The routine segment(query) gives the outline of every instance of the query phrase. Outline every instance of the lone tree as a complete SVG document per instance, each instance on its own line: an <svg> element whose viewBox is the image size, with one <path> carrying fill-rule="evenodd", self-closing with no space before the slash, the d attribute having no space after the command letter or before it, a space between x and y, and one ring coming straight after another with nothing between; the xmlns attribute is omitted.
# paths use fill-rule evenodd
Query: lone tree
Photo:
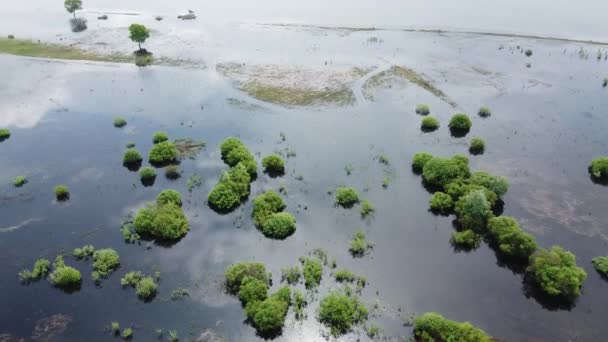
<svg viewBox="0 0 608 342"><path fill-rule="evenodd" d="M65 8L68 12L73 14L74 16L75 19L76 17L76 10L78 10L82 9L82 0L65 0L64 3Z"/></svg>
<svg viewBox="0 0 608 342"><path fill-rule="evenodd" d="M150 32L144 25L138 24L131 24L129 27L129 31L130 35L129 38L133 41L138 43L139 47L139 51L142 51L141 44L142 43L150 36ZM79 0L74 0L77 1L81 1Z"/></svg>

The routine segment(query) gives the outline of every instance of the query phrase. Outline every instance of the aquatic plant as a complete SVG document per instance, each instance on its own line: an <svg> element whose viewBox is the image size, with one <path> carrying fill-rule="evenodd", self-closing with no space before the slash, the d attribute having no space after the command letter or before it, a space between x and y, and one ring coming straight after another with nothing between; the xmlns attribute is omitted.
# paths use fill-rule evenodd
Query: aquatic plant
<svg viewBox="0 0 608 342"><path fill-rule="evenodd" d="M295 267L282 268L281 271L281 282L286 281L289 285L293 285L298 284L302 275L300 268L297 266L293 266Z"/></svg>
<svg viewBox="0 0 608 342"><path fill-rule="evenodd" d="M608 180L608 157L603 156L597 158L592 161L589 167L589 172L594 179L601 180Z"/></svg>
<svg viewBox="0 0 608 342"><path fill-rule="evenodd" d="M558 246L553 246L549 250L541 249L534 253L530 258L530 264L527 269L528 274L540 287L542 291L551 296L556 296L571 299L578 297L583 283L587 276L586 272L581 268L576 265L576 257L570 252Z"/></svg>
<svg viewBox="0 0 608 342"><path fill-rule="evenodd" d="M295 218L292 214L285 212L281 212L279 213L275 213L273 214L265 220L261 228L261 230L265 236L270 238L277 239L284 239L288 237L294 233L296 229L296 222Z"/></svg>
<svg viewBox="0 0 608 342"><path fill-rule="evenodd" d="M451 196L445 193L441 192L437 192L432 195L429 205L432 211L443 213L448 213L453 210L454 204Z"/></svg>
<svg viewBox="0 0 608 342"><path fill-rule="evenodd" d="M51 284L57 287L67 289L77 286L79 286L82 280L81 273L76 269L72 267L65 265L62 255L58 255L53 265L53 270L49 276L49 280Z"/></svg>
<svg viewBox="0 0 608 342"><path fill-rule="evenodd" d="M285 169L284 164L285 163L283 159L279 155L275 154L271 154L262 159L262 163L263 167L264 167L266 172L270 174L277 175L283 174Z"/></svg>
<svg viewBox="0 0 608 342"><path fill-rule="evenodd" d="M351 327L366 320L368 315L368 310L359 300L356 296L336 292L332 292L323 298L320 303L318 318L320 322L330 329L330 333L334 336L339 336L349 331Z"/></svg>
<svg viewBox="0 0 608 342"><path fill-rule="evenodd" d="M485 144L484 140L478 137L476 137L471 140L469 149L470 153L475 155L483 153L485 149Z"/></svg>
<svg viewBox="0 0 608 342"><path fill-rule="evenodd" d="M134 42L138 43L139 49L139 51L142 51L141 44L142 43L150 36L150 32L144 25L138 24L131 24L129 27L129 38Z"/></svg>
<svg viewBox="0 0 608 342"><path fill-rule="evenodd" d="M69 191L68 187L64 185L59 185L54 187L54 192L57 200L61 201L69 199L70 194Z"/></svg>
<svg viewBox="0 0 608 342"><path fill-rule="evenodd" d="M373 244L367 241L365 234L362 230L357 230L354 235L353 239L350 240L349 245L349 251L353 257L360 257L365 255L369 250L373 248Z"/></svg>
<svg viewBox="0 0 608 342"><path fill-rule="evenodd" d="M596 271L605 277L608 277L608 256L599 256L601 257L596 257L592 259L592 264Z"/></svg>
<svg viewBox="0 0 608 342"><path fill-rule="evenodd" d="M372 323L367 327L365 327L365 330L369 338L373 339L377 337L379 337L382 332L382 329L377 325L373 323Z"/></svg>
<svg viewBox="0 0 608 342"><path fill-rule="evenodd" d="M166 189L162 191L161 191L157 197L156 200L157 205L161 206L164 205L171 203L181 207L182 206L182 202L181 195L178 191L171 189Z"/></svg>
<svg viewBox="0 0 608 342"><path fill-rule="evenodd" d="M352 208L355 204L359 202L359 196L357 192L354 188L348 187L339 187L336 189L335 198L336 204L345 208Z"/></svg>
<svg viewBox="0 0 608 342"><path fill-rule="evenodd" d="M318 287L321 281L323 270L322 263L318 260L310 258L302 258L303 270L303 274L305 286L308 289L310 289Z"/></svg>
<svg viewBox="0 0 608 342"><path fill-rule="evenodd" d="M161 142L167 141L169 139L167 133L163 131L158 131L154 133L153 138L152 140L154 144L157 144Z"/></svg>
<svg viewBox="0 0 608 342"><path fill-rule="evenodd" d="M101 249L94 252L93 257L93 279L97 280L101 278L105 278L115 270L117 269L120 264L120 258L117 252L114 249L109 248L105 249Z"/></svg>
<svg viewBox="0 0 608 342"><path fill-rule="evenodd" d="M305 318L304 308L307 306L307 302L305 297L300 291L296 290L295 289L294 294L293 304L294 313L296 320L301 320Z"/></svg>
<svg viewBox="0 0 608 342"><path fill-rule="evenodd" d="M130 340L133 336L133 332L132 328L125 328L122 332L121 337L126 340Z"/></svg>
<svg viewBox="0 0 608 342"><path fill-rule="evenodd" d="M285 209L286 205L284 201L280 195L273 191L269 190L258 196L253 200L253 208L252 215L254 222L257 227L262 228L267 220L274 214L282 211Z"/></svg>
<svg viewBox="0 0 608 342"><path fill-rule="evenodd" d="M413 156L412 163L412 170L416 173L422 173L424 167L428 161L430 161L433 157L433 155L423 152L419 152L421 153L417 153Z"/></svg>
<svg viewBox="0 0 608 342"><path fill-rule="evenodd" d="M370 216L374 214L375 210L375 208L371 202L367 200L363 200L361 206L360 213L362 218L365 218Z"/></svg>
<svg viewBox="0 0 608 342"><path fill-rule="evenodd" d="M122 117L116 117L115 119L114 117L113 123L115 127L120 128L124 127L127 123L127 121Z"/></svg>
<svg viewBox="0 0 608 342"><path fill-rule="evenodd" d="M93 245L86 245L81 248L76 248L73 250L72 255L77 259L82 259L87 258L94 255L95 249Z"/></svg>
<svg viewBox="0 0 608 342"><path fill-rule="evenodd" d="M211 207L214 209L222 211L228 211L234 209L240 204L241 200L246 198L249 194L251 177L243 164L238 164L222 174L219 181L209 193L208 196L208 201Z"/></svg>
<svg viewBox="0 0 608 342"><path fill-rule="evenodd" d="M526 49L525 51L525 55L528 57L532 56L533 52L532 49Z"/></svg>
<svg viewBox="0 0 608 342"><path fill-rule="evenodd" d="M164 240L175 240L180 238L186 234L189 229L188 221L181 207L173 203L168 203L163 205L153 204L149 204L145 207L140 209L137 213L133 222L136 232L141 235L149 235L156 238Z"/></svg>
<svg viewBox="0 0 608 342"><path fill-rule="evenodd" d="M151 164L155 165L159 165L168 164L176 161L178 153L176 147L172 142L168 141L164 141L154 145L150 151L148 159Z"/></svg>
<svg viewBox="0 0 608 342"><path fill-rule="evenodd" d="M430 107L426 104L418 104L416 107L415 111L417 114L424 115L428 115L430 112Z"/></svg>
<svg viewBox="0 0 608 342"><path fill-rule="evenodd" d="M46 259L38 259L34 264L32 271L27 270L23 270L18 273L19 277L22 282L28 283L32 281L36 281L44 277L48 274L50 267L50 261Z"/></svg>
<svg viewBox="0 0 608 342"><path fill-rule="evenodd" d="M135 149L134 148L130 148L130 149L125 150L123 158L123 165L130 165L137 164L141 163L143 159L139 152Z"/></svg>
<svg viewBox="0 0 608 342"><path fill-rule="evenodd" d="M354 273L347 269L341 269L334 272L334 278L335 278L337 282L351 282L356 281L357 277Z"/></svg>
<svg viewBox="0 0 608 342"><path fill-rule="evenodd" d="M414 320L414 328L413 332L416 340L428 342L446 342L450 341L469 342L490 342L494 340L482 330L473 326L468 322L456 322L445 318L441 315L434 312L430 312L418 317Z"/></svg>
<svg viewBox="0 0 608 342"><path fill-rule="evenodd" d="M120 282L122 286L128 286L135 287L140 280L144 278L144 274L140 271L131 271L129 272L128 272L122 277Z"/></svg>
<svg viewBox="0 0 608 342"><path fill-rule="evenodd" d="M152 167L146 166L139 170L140 178L143 184L145 185L151 185L154 181L156 177L156 172L154 168Z"/></svg>
<svg viewBox="0 0 608 342"><path fill-rule="evenodd" d="M479 109L478 113L479 117L485 117L483 118L491 116L491 110L490 108L486 106L483 106Z"/></svg>
<svg viewBox="0 0 608 342"><path fill-rule="evenodd" d="M462 196L455 204L455 211L459 222L464 228L476 231L482 231L486 226L487 222L493 215L490 202L487 199L483 190L475 190L466 195Z"/></svg>
<svg viewBox="0 0 608 342"><path fill-rule="evenodd" d="M472 125L472 123L470 119L466 114L462 113L457 113L450 119L449 126L452 131L460 132L465 133L469 131Z"/></svg>
<svg viewBox="0 0 608 342"><path fill-rule="evenodd" d="M526 260L536 251L538 247L535 238L531 235L521 230L517 221L511 217L501 216L492 218L489 220L487 225L488 231L497 244L500 251L505 255Z"/></svg>
<svg viewBox="0 0 608 342"><path fill-rule="evenodd" d="M264 264L259 262L239 262L234 264L233 264L226 269L224 274L226 279L226 286L229 292L234 294L238 293L245 277L256 279L268 284L267 272Z"/></svg>
<svg viewBox="0 0 608 342"><path fill-rule="evenodd" d="M111 322L111 326L110 327L113 335L117 336L120 332L120 326L118 322Z"/></svg>
<svg viewBox="0 0 608 342"><path fill-rule="evenodd" d="M480 242L481 240L481 236L470 229L466 229L466 230L454 232L452 236L450 241L454 246L458 248L473 249L479 247Z"/></svg>
<svg viewBox="0 0 608 342"><path fill-rule="evenodd" d="M426 132L430 132L436 130L440 125L439 121L435 118L430 116L425 116L427 117L422 118L421 125L421 130Z"/></svg>
<svg viewBox="0 0 608 342"><path fill-rule="evenodd" d="M468 158L460 155L456 155L451 158L446 158L434 157L424 163L422 175L424 181L432 185L440 186L442 187L459 178L467 178L470 176L470 172L468 162Z"/></svg>
<svg viewBox="0 0 608 342"><path fill-rule="evenodd" d="M151 299L156 294L157 288L156 284L152 277L144 277L137 283L136 288L136 293L140 299L148 300Z"/></svg>
<svg viewBox="0 0 608 342"><path fill-rule="evenodd" d="M1 142L9 138L11 134L9 130L5 128L1 128L0 131L0 142Z"/></svg>
<svg viewBox="0 0 608 342"><path fill-rule="evenodd" d="M16 187L20 187L26 184L27 182L27 178L24 176L18 176L14 179L13 184Z"/></svg>

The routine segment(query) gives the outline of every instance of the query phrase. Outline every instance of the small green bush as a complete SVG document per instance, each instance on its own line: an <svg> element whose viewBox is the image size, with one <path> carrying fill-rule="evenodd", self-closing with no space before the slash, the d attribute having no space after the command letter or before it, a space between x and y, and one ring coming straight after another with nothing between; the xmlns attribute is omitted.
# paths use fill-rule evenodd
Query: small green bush
<svg viewBox="0 0 608 342"><path fill-rule="evenodd" d="M295 292L294 290L294 312L296 320L301 320L305 318L304 308L306 307L308 303L307 302L305 297L300 291L296 290Z"/></svg>
<svg viewBox="0 0 608 342"><path fill-rule="evenodd" d="M481 186L495 193L498 197L502 197L508 191L509 185L508 181L505 177L499 176L494 176L486 172L474 172L469 180L471 184Z"/></svg>
<svg viewBox="0 0 608 342"><path fill-rule="evenodd" d="M458 342L490 342L494 340L482 330L473 326L468 322L464 322L460 323L446 319L438 313L430 312L418 317L414 321L414 335L417 341L432 342L447 342L451 341Z"/></svg>
<svg viewBox="0 0 608 342"><path fill-rule="evenodd" d="M11 134L9 130L5 128L1 128L0 131L0 142L5 140L9 138Z"/></svg>
<svg viewBox="0 0 608 342"><path fill-rule="evenodd" d="M148 300L155 296L157 290L157 286L152 277L144 277L137 283L136 288L136 293L140 299Z"/></svg>
<svg viewBox="0 0 608 342"><path fill-rule="evenodd" d="M504 254L509 256L526 260L536 251L538 247L535 238L531 235L521 230L518 223L514 218L502 216L500 217L491 218L488 222L488 231L498 245L499 250Z"/></svg>
<svg viewBox="0 0 608 342"><path fill-rule="evenodd" d="M265 169L265 171L269 173L280 174L284 173L285 168L284 165L284 160L278 155L276 154L272 154L267 156L262 160L262 164Z"/></svg>
<svg viewBox="0 0 608 342"><path fill-rule="evenodd" d="M140 271L131 271L127 273L121 278L121 285L124 286L128 286L135 287L140 280L144 278L144 274Z"/></svg>
<svg viewBox="0 0 608 342"><path fill-rule="evenodd" d="M361 217L365 218L370 216L374 214L375 210L375 208L371 202L367 200L363 200L362 203L360 213L361 213Z"/></svg>
<svg viewBox="0 0 608 342"><path fill-rule="evenodd" d="M454 232L450 241L453 245L460 248L473 249L479 247L480 242L481 240L481 236L472 230L468 229L462 231Z"/></svg>
<svg viewBox="0 0 608 342"><path fill-rule="evenodd" d="M417 114L424 115L428 115L430 112L430 107L426 104L418 104L415 110Z"/></svg>
<svg viewBox="0 0 608 342"><path fill-rule="evenodd" d="M349 243L349 251L353 256L358 257L364 256L366 252L373 248L373 244L369 243L366 239L365 234L361 229L355 232L353 239Z"/></svg>
<svg viewBox="0 0 608 342"><path fill-rule="evenodd" d="M471 140L469 150L471 154L480 154L484 152L485 148L485 143L483 139L476 137Z"/></svg>
<svg viewBox="0 0 608 342"><path fill-rule="evenodd" d="M150 181L155 179L156 177L156 172L154 168L152 167L146 166L141 169L139 173L140 173L140 179L143 181Z"/></svg>
<svg viewBox="0 0 608 342"><path fill-rule="evenodd" d="M228 211L234 209L240 204L241 200L245 199L249 194L251 177L243 164L239 163L234 167L222 174L219 181L209 193L208 196L208 202L211 207L217 210L224 211Z"/></svg>
<svg viewBox="0 0 608 342"><path fill-rule="evenodd" d="M493 215L490 202L486 198L484 191L480 190L475 190L459 199L456 203L455 210L459 223L466 229L471 229L478 232L482 231L485 229L487 222Z"/></svg>
<svg viewBox="0 0 608 342"><path fill-rule="evenodd" d="M470 176L470 172L467 157L457 155L449 159L437 157L433 157L424 164L422 175L424 181L430 184L443 187L454 180L461 178L467 178Z"/></svg>
<svg viewBox="0 0 608 342"><path fill-rule="evenodd" d="M169 141L165 141L154 145L149 153L149 163L159 165L171 163L176 161L178 155L178 151L173 143Z"/></svg>
<svg viewBox="0 0 608 342"><path fill-rule="evenodd" d="M120 128L124 127L127 123L125 119L121 117L116 117L113 122L114 126L118 128Z"/></svg>
<svg viewBox="0 0 608 342"><path fill-rule="evenodd" d="M245 277L253 278L268 284L267 272L264 264L257 262L238 262L228 267L225 272L226 284L228 291L234 294L238 293Z"/></svg>
<svg viewBox="0 0 608 342"><path fill-rule="evenodd" d="M72 253L75 258L78 259L82 259L87 258L93 256L95 249L93 245L86 245L81 248L75 248Z"/></svg>
<svg viewBox="0 0 608 342"><path fill-rule="evenodd" d="M288 237L294 233L296 229L296 222L295 218L291 213L281 212L272 214L264 223L261 230L265 236L270 238L277 239L284 239Z"/></svg>
<svg viewBox="0 0 608 342"><path fill-rule="evenodd" d="M479 117L485 117L483 118L491 116L491 110L490 108L486 106L483 106L479 109L478 113Z"/></svg>
<svg viewBox="0 0 608 342"><path fill-rule="evenodd" d="M82 280L81 273L76 269L72 267L64 265L63 257L60 254L56 259L53 265L53 270L49 276L49 280L54 286L65 289L75 287L80 285Z"/></svg>
<svg viewBox="0 0 608 342"><path fill-rule="evenodd" d="M607 277L608 275L608 256L603 256L599 257L596 257L592 259L592 264L596 271L602 275L602 276Z"/></svg>
<svg viewBox="0 0 608 342"><path fill-rule="evenodd" d="M463 131L467 131L471 129L472 123L470 119L466 114L462 113L456 113L450 120L449 125L450 129L454 130Z"/></svg>
<svg viewBox="0 0 608 342"><path fill-rule="evenodd" d="M22 282L28 283L31 281L36 281L46 276L49 272L50 268L50 264L49 260L45 259L38 259L34 264L32 271L27 270L23 270L19 272L19 276Z"/></svg>
<svg viewBox="0 0 608 342"><path fill-rule="evenodd" d="M440 125L439 121L436 118L429 116L422 118L421 125L421 130L429 132L438 129Z"/></svg>
<svg viewBox="0 0 608 342"><path fill-rule="evenodd" d="M131 339L133 335L133 331L132 328L125 328L122 333L121 336L122 338L126 340L130 340Z"/></svg>
<svg viewBox="0 0 608 342"><path fill-rule="evenodd" d="M352 326L367 320L368 312L367 308L362 304L356 296L349 296L345 294L333 292L327 295L321 300L318 318L320 322L330 329L331 334L334 336L342 335L350 330Z"/></svg>
<svg viewBox="0 0 608 342"><path fill-rule="evenodd" d="M252 318L253 323L259 333L263 335L268 335L275 334L283 329L286 314L290 303L287 301L281 299L277 296L272 296L261 302L257 306ZM285 288L289 294L289 288ZM290 294L289 299L290 301Z"/></svg>
<svg viewBox="0 0 608 342"><path fill-rule="evenodd" d="M337 282L351 282L356 281L357 277L354 273L347 269L339 269L341 270L337 270L334 274L334 276Z"/></svg>
<svg viewBox="0 0 608 342"><path fill-rule="evenodd" d="M445 193L441 192L435 192L431 198L430 203L430 209L433 211L443 213L448 213L453 210L454 204L451 196Z"/></svg>
<svg viewBox="0 0 608 342"><path fill-rule="evenodd" d="M412 163L412 170L417 173L421 173L422 172L424 167L428 161L430 161L433 157L433 155L423 152L419 152L421 153L417 153L413 156Z"/></svg>
<svg viewBox="0 0 608 342"><path fill-rule="evenodd" d="M540 287L542 291L549 295L570 298L575 298L579 296L582 285L587 276L586 272L581 268L576 265L576 257L571 253L558 246L554 246L547 250L541 249L533 254L530 258L530 264L527 269L528 273L532 278Z"/></svg>
<svg viewBox="0 0 608 342"><path fill-rule="evenodd" d="M318 287L321 281L323 270L322 263L318 260L310 258L303 258L303 275L306 289L310 289Z"/></svg>
<svg viewBox="0 0 608 342"><path fill-rule="evenodd" d="M56 197L58 201L66 200L68 199L70 195L68 187L63 185L59 185L54 187L54 192Z"/></svg>
<svg viewBox="0 0 608 342"><path fill-rule="evenodd" d="M242 142L237 138L233 137L229 137L222 142L220 146L221 153L222 159L226 159L229 153L234 149L238 147L244 146Z"/></svg>
<svg viewBox="0 0 608 342"><path fill-rule="evenodd" d="M359 202L359 196L356 190L352 188L348 187L340 187L336 189L335 199L337 204L345 208L350 208Z"/></svg>
<svg viewBox="0 0 608 342"><path fill-rule="evenodd" d="M182 205L182 200L181 195L178 191L171 189L166 189L162 191L161 191L157 197L156 200L157 205L161 206L164 205L171 203L181 207Z"/></svg>
<svg viewBox="0 0 608 342"><path fill-rule="evenodd" d="M111 325L111 330L113 335L118 335L120 332L120 326L118 322L112 322Z"/></svg>
<svg viewBox="0 0 608 342"><path fill-rule="evenodd" d="M533 52L531 49L526 49L525 51L525 55L528 57L532 56Z"/></svg>
<svg viewBox="0 0 608 342"><path fill-rule="evenodd" d="M257 196L253 201L253 207L252 216L254 220L256 226L261 228L269 217L276 213L283 211L285 209L286 205L284 201L279 194L271 190L269 190L262 194Z"/></svg>
<svg viewBox="0 0 608 342"><path fill-rule="evenodd" d="M16 187L20 187L26 184L27 182L27 178L24 176L18 176L14 179L13 184Z"/></svg>
<svg viewBox="0 0 608 342"><path fill-rule="evenodd" d="M141 235L146 234L159 239L168 240L175 240L180 238L186 234L189 229L189 223L181 207L181 196L177 196L171 191L167 191L163 196L159 195L155 204L149 204L145 207L140 209L137 213L133 222L136 232ZM179 201L178 205L175 201Z"/></svg>
<svg viewBox="0 0 608 342"><path fill-rule="evenodd" d="M168 135L167 133L162 131L157 131L159 132L155 132L152 139L154 144L157 144L169 140Z"/></svg>
<svg viewBox="0 0 608 342"><path fill-rule="evenodd" d="M118 253L114 249L109 248L105 249L101 249L94 252L93 257L93 270L100 278L104 278L108 276L120 265L120 259Z"/></svg>
<svg viewBox="0 0 608 342"><path fill-rule="evenodd" d="M589 172L593 178L601 180L608 180L608 157L600 157L595 159L591 162L591 163L589 167Z"/></svg>
<svg viewBox="0 0 608 342"><path fill-rule="evenodd" d="M281 282L286 281L289 285L293 285L298 284L302 275L299 267L296 266L294 267L285 268L281 269Z"/></svg>
<svg viewBox="0 0 608 342"><path fill-rule="evenodd" d="M135 149L134 148L130 148L125 151L123 158L123 163L124 165L141 163L143 159L139 152Z"/></svg>

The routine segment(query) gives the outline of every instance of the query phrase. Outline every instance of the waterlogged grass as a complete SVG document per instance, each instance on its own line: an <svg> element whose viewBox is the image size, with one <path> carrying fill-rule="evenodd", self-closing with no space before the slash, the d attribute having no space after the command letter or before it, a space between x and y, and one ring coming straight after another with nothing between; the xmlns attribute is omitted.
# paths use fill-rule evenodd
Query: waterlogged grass
<svg viewBox="0 0 608 342"><path fill-rule="evenodd" d="M330 104L342 106L354 104L355 100L354 93L348 88L319 90L299 88L283 87L263 84L252 82L242 87L241 90L255 98L267 102L288 106L304 106Z"/></svg>

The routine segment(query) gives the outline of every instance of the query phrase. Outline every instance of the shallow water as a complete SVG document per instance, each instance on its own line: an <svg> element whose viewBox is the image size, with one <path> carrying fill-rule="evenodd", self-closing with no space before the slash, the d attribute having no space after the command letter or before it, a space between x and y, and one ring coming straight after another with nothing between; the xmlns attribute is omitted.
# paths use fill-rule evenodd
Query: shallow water
<svg viewBox="0 0 608 342"><path fill-rule="evenodd" d="M12 137L0 144L0 218L0 239L0 302L7 310L0 311L0 332L29 337L37 320L61 312L74 320L58 341L107 340L110 332L104 330L112 320L135 327L135 340L152 340L155 328L176 329L186 341L208 327L216 329L233 341L256 341L254 329L243 322L244 316L238 300L223 293L221 284L224 267L238 260L265 261L278 287L281 268L297 264L298 257L315 248L323 248L343 266L368 277L362 298L370 305L378 301L382 309L374 320L392 337L411 334L398 317L435 310L456 321L467 320L505 341L601 341L608 335L603 319L608 313L607 284L591 267L590 258L605 254L608 237L608 188L591 182L587 172L588 161L607 152L608 102L600 81L608 72L608 62L595 60L597 45L475 35L398 32L345 32L329 30L238 25L215 34L218 42L237 41L241 44L219 43L209 53L194 45L208 64L229 61L305 66L346 65L367 67L388 64L405 65L423 74L458 104L456 109L415 85L374 90L374 101L343 107L284 108L254 100L240 93L210 67L205 70L79 62L65 62L0 56L0 126L11 127ZM513 216L546 247L556 243L576 254L579 265L590 274L574 307L560 309L525 291L521 276L500 263L487 245L469 253L455 252L449 244L452 217L436 217L427 210L430 196L409 168L413 153L426 151L439 155L466 154L470 136L483 136L488 146L483 156L470 156L472 170L486 170L509 177L512 186L505 198L504 214ZM287 160L288 175L274 179L261 174L253 184L251 198L265 190L286 185L288 210L296 215L299 230L285 241L268 240L252 226L250 201L230 215L218 215L205 205L206 196L224 168L217 145L226 137L238 135L258 158L274 151L295 150L296 156ZM124 244L119 230L122 216L150 201L164 188L177 188L187 200L184 206L192 230L174 246ZM17 273L42 257L50 258L86 244L115 248L121 256L121 268L96 288L90 279L91 264L66 257L66 263L83 271L82 290L68 295L42 281L26 286L19 284ZM151 136L156 130L166 130L171 138L190 137L207 141L207 148L194 160L182 161L183 178L170 182L160 172L153 187L142 187L138 175L120 165L125 144L133 141L144 157L152 145ZM327 190L340 185L354 186L378 208L371 221L360 220L358 210L335 209ZM118 281L127 270L161 271L159 294L150 304L139 301L132 289L122 289ZM322 329L313 319L319 302L314 300L305 323L294 322L291 313L280 341L321 341ZM494 111L489 119L476 117L468 138L450 138L446 122L457 109L473 114L485 103ZM376 245L369 258L352 259L348 253L348 239L360 227ZM414 107L419 102L427 102L443 126L435 133L421 133ZM67 203L55 203L51 190L56 183L69 185L72 195ZM177 303L169 299L172 289L188 287L191 297ZM191 174L201 174L204 185L188 193L185 182ZM319 295L337 287L326 270ZM24 173L31 180L22 188L13 188L11 179ZM129 123L123 130L112 127L113 116L124 115ZM179 53L179 42L159 43L160 47ZM390 157L390 166L381 166L376 159L382 152ZM365 334L358 330L340 340L366 339ZM255 107L231 105L228 99L237 99ZM386 190L380 185L387 174L392 180ZM380 44L365 43L373 35L382 39ZM522 54L525 47L535 50L531 59ZM343 167L352 163L354 174L347 176ZM580 57L581 48L590 56Z"/></svg>

